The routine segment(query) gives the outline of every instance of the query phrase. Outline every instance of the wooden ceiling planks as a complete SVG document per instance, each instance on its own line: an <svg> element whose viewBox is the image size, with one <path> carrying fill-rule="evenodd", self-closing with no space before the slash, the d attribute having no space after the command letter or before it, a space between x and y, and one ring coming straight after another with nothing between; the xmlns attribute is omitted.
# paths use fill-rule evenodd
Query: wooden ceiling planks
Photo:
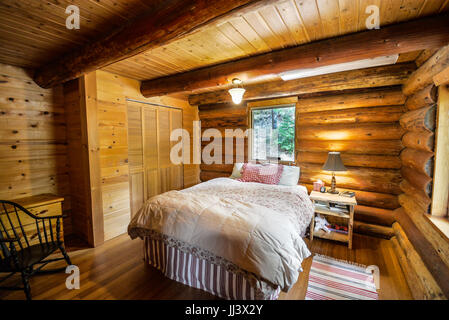
<svg viewBox="0 0 449 320"><path fill-rule="evenodd" d="M116 27L121 25L147 8L148 4L156 1L140 0L114 1L110 0L52 0L46 1L24 0L1 0L0 6L0 61L24 67L36 68L66 52L96 39L101 35ZM64 24L68 16L65 12L66 7L73 4L80 6L80 18L81 28L77 30L68 30Z"/></svg>
<svg viewBox="0 0 449 320"><path fill-rule="evenodd" d="M292 46L364 30L367 16L366 6L375 4L380 6L380 25L386 25L438 13L449 10L448 0L280 0L273 4L262 6L253 11L242 13L216 25L205 28L185 38L111 65L103 69L110 72L141 80L151 79L173 74ZM1 0L0 5L0 62L26 67L37 68L66 52L93 41L113 29L125 23L162 0L51 0L45 1L23 0ZM65 28L65 8L72 3L80 7L81 21L81 30L69 30Z"/></svg>
<svg viewBox="0 0 449 320"><path fill-rule="evenodd" d="M365 30L365 20L369 15L364 11L368 5L378 5L380 9L380 20L381 26L400 22L440 13L448 10L449 6L445 0L406 0L402 1L392 0L288 0L282 0L273 5L268 5L256 11L246 13L225 22L212 30L204 30L188 38L145 53L148 60L153 56L159 56L161 62L169 63L169 59L177 60L177 72L167 69L163 76L178 73L258 54L323 39ZM138 79L145 80L161 77L161 73L151 69L151 63L144 66L139 70L140 74L134 74L126 67L139 57L137 56L109 66L104 70ZM216 42L223 41L223 37L227 37L226 48L233 54L228 55L224 52L218 52L219 48ZM169 50L176 46L178 50L171 50L171 56L163 54L163 50ZM410 61L410 56L406 56L400 61ZM141 72L147 74L145 78L140 77ZM212 53L206 48L213 49ZM185 51L190 53L185 56Z"/></svg>

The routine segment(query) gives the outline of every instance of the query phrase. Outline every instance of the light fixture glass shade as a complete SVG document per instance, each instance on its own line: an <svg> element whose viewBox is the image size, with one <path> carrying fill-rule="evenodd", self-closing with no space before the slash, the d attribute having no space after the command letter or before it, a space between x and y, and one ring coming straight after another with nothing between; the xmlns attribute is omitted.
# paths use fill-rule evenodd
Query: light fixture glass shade
<svg viewBox="0 0 449 320"><path fill-rule="evenodd" d="M285 81L309 77L328 74L339 72L366 68L387 65L394 64L397 62L399 55L391 55L389 56L383 56L369 59L365 59L342 63L318 67L314 68L300 69L289 71L283 72L278 75Z"/></svg>
<svg viewBox="0 0 449 320"><path fill-rule="evenodd" d="M227 92L229 92L232 98L232 100L235 104L239 104L242 102L243 96L246 90L242 88L232 88Z"/></svg>

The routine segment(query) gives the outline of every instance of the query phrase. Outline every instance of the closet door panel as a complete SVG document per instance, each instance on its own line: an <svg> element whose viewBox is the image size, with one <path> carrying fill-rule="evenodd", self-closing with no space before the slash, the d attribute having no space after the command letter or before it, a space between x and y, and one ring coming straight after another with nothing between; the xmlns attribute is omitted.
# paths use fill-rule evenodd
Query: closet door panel
<svg viewBox="0 0 449 320"><path fill-rule="evenodd" d="M171 146L170 139L171 126L170 125L170 108L159 108L158 113L158 120L159 128L158 126L159 140L159 171L160 193L163 193L167 191L171 190L170 185L170 176L169 171L171 166L170 153Z"/></svg>
<svg viewBox="0 0 449 320"><path fill-rule="evenodd" d="M170 162L171 166L170 167L170 174L169 172L170 179L169 181L170 189L178 190L183 188L183 164L176 165ZM170 112L170 120L171 130L182 129L182 110L171 109ZM178 143L177 141L173 141L170 143L171 147L172 147Z"/></svg>
<svg viewBox="0 0 449 320"><path fill-rule="evenodd" d="M143 109L143 124L144 158L145 175L146 179L145 183L146 187L146 200L160 193L160 187L158 173L158 109L154 107L144 106Z"/></svg>
<svg viewBox="0 0 449 320"><path fill-rule="evenodd" d="M170 109L166 108L160 108L158 111L158 120L159 128L158 126L159 140L159 168L165 168L171 166L170 155L170 145L171 147L170 140Z"/></svg>
<svg viewBox="0 0 449 320"><path fill-rule="evenodd" d="M148 169L146 172L146 184L147 188L146 195L146 199L148 199L152 197L161 193L161 185L159 180L159 176L158 169Z"/></svg>
<svg viewBox="0 0 449 320"><path fill-rule="evenodd" d="M146 169L158 169L158 109L149 107L143 107L143 130L144 152L144 163Z"/></svg>
<svg viewBox="0 0 449 320"><path fill-rule="evenodd" d="M143 168L143 157L142 124L142 112L141 107L138 103L129 102L127 110L128 112L128 150L129 168Z"/></svg>
<svg viewBox="0 0 449 320"><path fill-rule="evenodd" d="M128 101L127 107L128 125L128 154L129 176L129 188L130 198L131 218L138 211L145 201L145 176L143 156L142 115L142 109L141 104Z"/></svg>
<svg viewBox="0 0 449 320"><path fill-rule="evenodd" d="M141 207L143 204L145 200L144 181L144 171L130 174L130 193L131 197L130 199L131 213L131 217L133 217Z"/></svg>

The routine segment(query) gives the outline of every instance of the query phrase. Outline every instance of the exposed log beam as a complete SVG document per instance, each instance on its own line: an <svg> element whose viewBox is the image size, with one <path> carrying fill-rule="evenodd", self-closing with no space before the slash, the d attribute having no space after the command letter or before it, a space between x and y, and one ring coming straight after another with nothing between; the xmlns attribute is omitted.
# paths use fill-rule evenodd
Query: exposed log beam
<svg viewBox="0 0 449 320"><path fill-rule="evenodd" d="M113 31L99 40L65 56L38 69L34 78L36 83L42 87L48 88L78 77L89 72L130 57L150 49L161 46L197 31L205 25L219 23L226 15L227 19L243 13L236 9L255 10L258 6L272 2L272 0L261 1L257 0L174 0L172 1L159 1L149 10L120 28Z"/></svg>
<svg viewBox="0 0 449 320"><path fill-rule="evenodd" d="M237 77L245 81L249 79L254 80L262 77L296 69L317 67L382 56L395 54L444 46L449 42L449 18L445 15L437 16L393 25L376 30L365 31L349 35L276 51L200 69L171 76L143 81L141 88L142 93L145 97L158 96L178 92L228 85L233 77Z"/></svg>
<svg viewBox="0 0 449 320"><path fill-rule="evenodd" d="M369 92L359 93L360 92L327 95L318 97L302 98L298 100L296 111L301 114L299 118L301 119L308 116L304 113L315 113L327 111L325 114L329 114L329 112L346 112L341 110L385 106L394 106L403 105L407 99L400 89L394 88L395 89L377 90L370 90Z"/></svg>
<svg viewBox="0 0 449 320"><path fill-rule="evenodd" d="M401 64L349 71L288 81L274 81L244 86L246 90L244 100L253 100L279 97L327 91L356 89L399 85L405 82L410 75L417 67L412 63ZM222 90L218 91L202 93L189 96L189 104L194 105L229 102L231 98L227 90Z"/></svg>

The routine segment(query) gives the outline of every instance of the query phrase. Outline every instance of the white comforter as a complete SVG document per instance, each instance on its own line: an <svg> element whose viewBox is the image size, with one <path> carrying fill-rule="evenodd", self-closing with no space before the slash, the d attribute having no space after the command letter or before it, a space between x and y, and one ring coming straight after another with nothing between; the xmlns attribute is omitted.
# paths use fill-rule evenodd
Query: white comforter
<svg viewBox="0 0 449 320"><path fill-rule="evenodd" d="M228 178L216 178L183 190L181 192L188 192L201 193L207 195L214 195L222 198L257 204L282 213L290 220L293 226L297 229L299 234L303 237L308 226L309 226L313 213L313 206L309 198L305 187L299 185L293 186L271 185L258 183L244 182Z"/></svg>
<svg viewBox="0 0 449 320"><path fill-rule="evenodd" d="M155 232L180 241L194 249L205 250L232 263L242 269L251 272L286 291L297 281L302 261L311 254L301 237L310 221L313 211L312 204L305 190L299 187L274 186L255 183L244 183L226 178L218 178L181 191L170 191L149 199L133 218L128 228L128 232L132 238L145 236Z"/></svg>

